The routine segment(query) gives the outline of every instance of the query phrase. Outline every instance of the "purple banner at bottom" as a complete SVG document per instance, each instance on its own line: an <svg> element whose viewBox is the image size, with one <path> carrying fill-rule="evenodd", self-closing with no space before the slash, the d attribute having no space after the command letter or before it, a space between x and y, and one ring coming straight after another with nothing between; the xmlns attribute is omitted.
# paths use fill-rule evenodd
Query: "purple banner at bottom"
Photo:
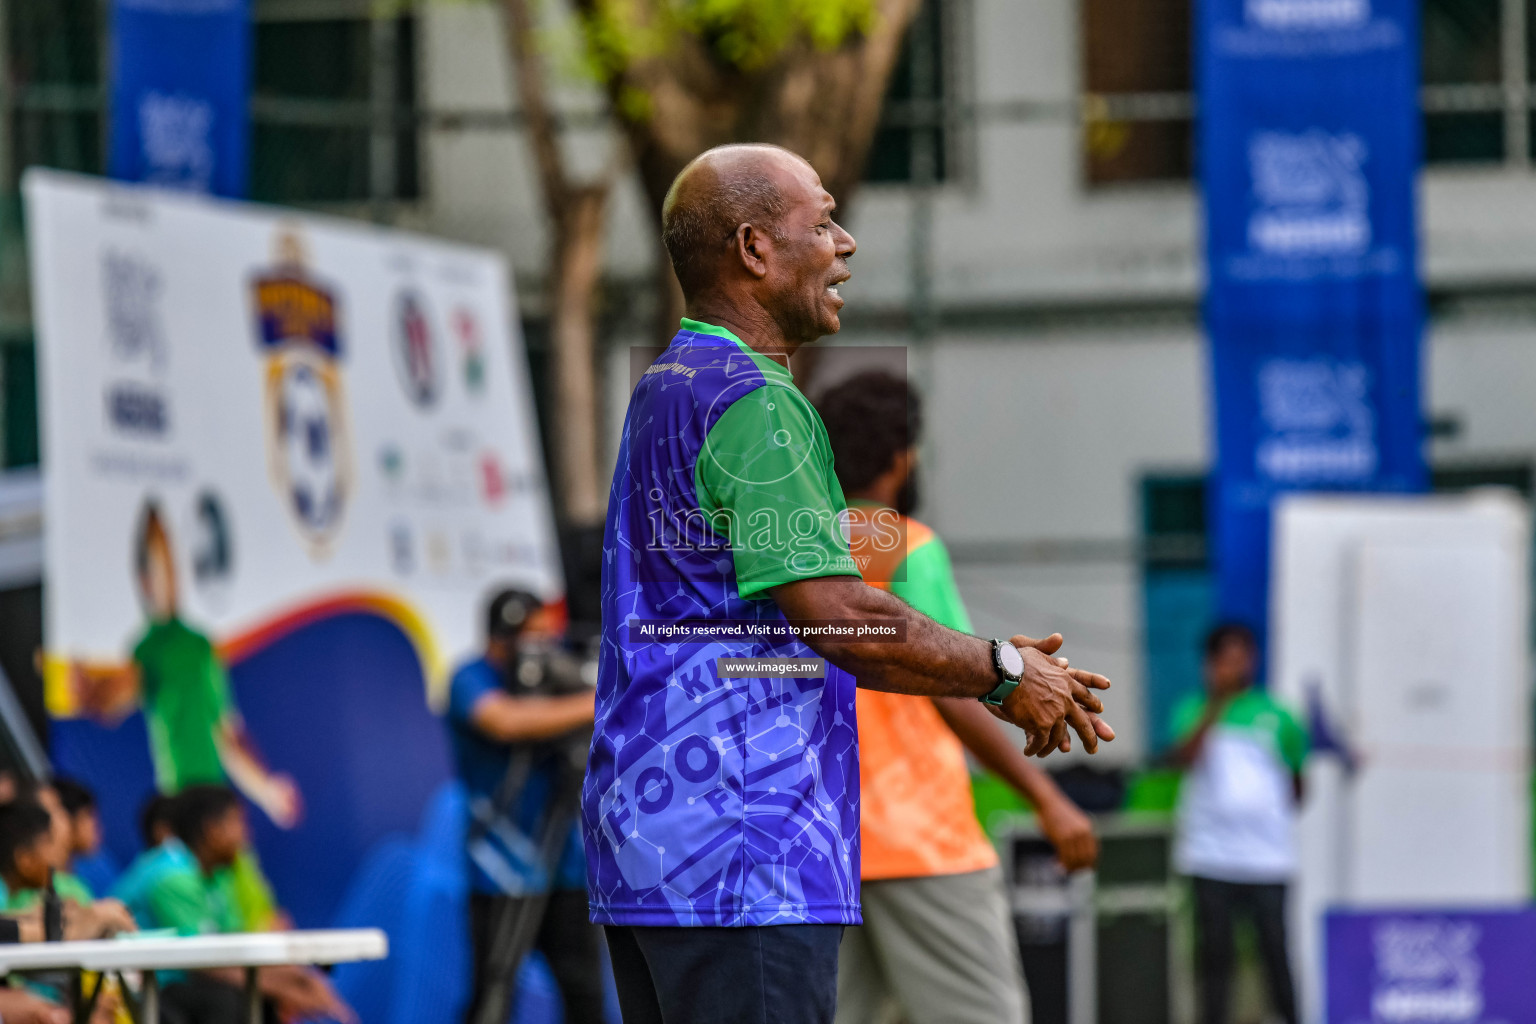
<svg viewBox="0 0 1536 1024"><path fill-rule="evenodd" d="M1504 911L1464 911L1330 912L1326 922L1327 1024L1536 1024L1536 908Z"/></svg>

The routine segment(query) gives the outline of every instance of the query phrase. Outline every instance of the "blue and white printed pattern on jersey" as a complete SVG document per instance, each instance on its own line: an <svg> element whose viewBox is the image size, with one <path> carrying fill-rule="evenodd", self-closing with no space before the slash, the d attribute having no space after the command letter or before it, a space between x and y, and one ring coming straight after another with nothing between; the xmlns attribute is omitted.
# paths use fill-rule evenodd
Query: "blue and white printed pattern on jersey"
<svg viewBox="0 0 1536 1024"><path fill-rule="evenodd" d="M704 619L783 623L783 614L771 599L744 600L738 593L730 547L701 517L693 473L707 434L730 404L771 382L745 350L730 339L683 330L641 379L631 399L610 498L603 551L603 623L595 730L582 799L591 917L597 923L634 925L750 926L792 923L859 924L858 775L854 678L829 664L825 679L719 679L714 668L718 657L816 657L798 640L669 643L629 637L628 623Z"/></svg>

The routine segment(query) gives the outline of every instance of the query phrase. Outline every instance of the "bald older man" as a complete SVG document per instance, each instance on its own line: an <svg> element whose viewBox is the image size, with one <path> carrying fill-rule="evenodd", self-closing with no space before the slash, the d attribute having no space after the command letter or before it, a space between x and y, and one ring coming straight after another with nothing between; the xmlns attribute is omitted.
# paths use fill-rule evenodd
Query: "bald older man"
<svg viewBox="0 0 1536 1024"><path fill-rule="evenodd" d="M595 730L582 801L591 911L606 931L626 1024L713 1022L831 1022L835 1010L838 947L844 925L860 923L858 765L854 686L929 696L971 697L1027 731L1031 755L1069 748L1073 731L1090 752L1114 732L1096 716L1107 680L1049 657L1061 639L988 641L943 627L887 592L864 585L848 549L845 506L822 421L791 379L786 360L800 346L837 331L854 239L833 220L834 203L808 162L775 146L728 146L701 155L676 178L663 207L663 238L688 306L680 332L640 379L631 398L608 509L603 559L603 634ZM871 622L891 628L898 641L856 632ZM1015 971L1001 949L997 971Z"/></svg>

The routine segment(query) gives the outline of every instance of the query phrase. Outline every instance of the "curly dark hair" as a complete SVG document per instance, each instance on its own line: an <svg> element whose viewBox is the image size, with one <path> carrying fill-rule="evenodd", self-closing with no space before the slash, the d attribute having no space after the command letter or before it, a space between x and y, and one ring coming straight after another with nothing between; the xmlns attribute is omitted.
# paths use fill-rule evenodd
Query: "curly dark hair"
<svg viewBox="0 0 1536 1024"><path fill-rule="evenodd" d="M918 443L921 429L921 401L905 380L885 371L869 371L854 376L830 388L821 397L819 411L828 431L837 475L844 491L861 491L889 469L897 455Z"/></svg>
<svg viewBox="0 0 1536 1024"><path fill-rule="evenodd" d="M197 849L207 831L217 820L239 805L239 799L233 790L225 786L204 784L187 787L176 796L169 810L170 823L175 834L189 849Z"/></svg>
<svg viewBox="0 0 1536 1024"><path fill-rule="evenodd" d="M1234 621L1226 621L1218 624L1207 633L1203 646L1204 655L1208 658L1214 657L1229 643L1241 644L1251 651L1256 651L1258 646L1254 631L1246 624Z"/></svg>

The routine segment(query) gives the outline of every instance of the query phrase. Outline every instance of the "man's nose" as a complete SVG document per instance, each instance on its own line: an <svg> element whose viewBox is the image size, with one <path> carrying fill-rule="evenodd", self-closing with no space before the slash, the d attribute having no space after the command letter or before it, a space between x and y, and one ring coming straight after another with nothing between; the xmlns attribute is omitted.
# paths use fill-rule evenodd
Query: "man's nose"
<svg viewBox="0 0 1536 1024"><path fill-rule="evenodd" d="M857 244L853 236L840 225L834 222L835 239L837 246L837 253L839 257L844 258L851 257L857 251Z"/></svg>

